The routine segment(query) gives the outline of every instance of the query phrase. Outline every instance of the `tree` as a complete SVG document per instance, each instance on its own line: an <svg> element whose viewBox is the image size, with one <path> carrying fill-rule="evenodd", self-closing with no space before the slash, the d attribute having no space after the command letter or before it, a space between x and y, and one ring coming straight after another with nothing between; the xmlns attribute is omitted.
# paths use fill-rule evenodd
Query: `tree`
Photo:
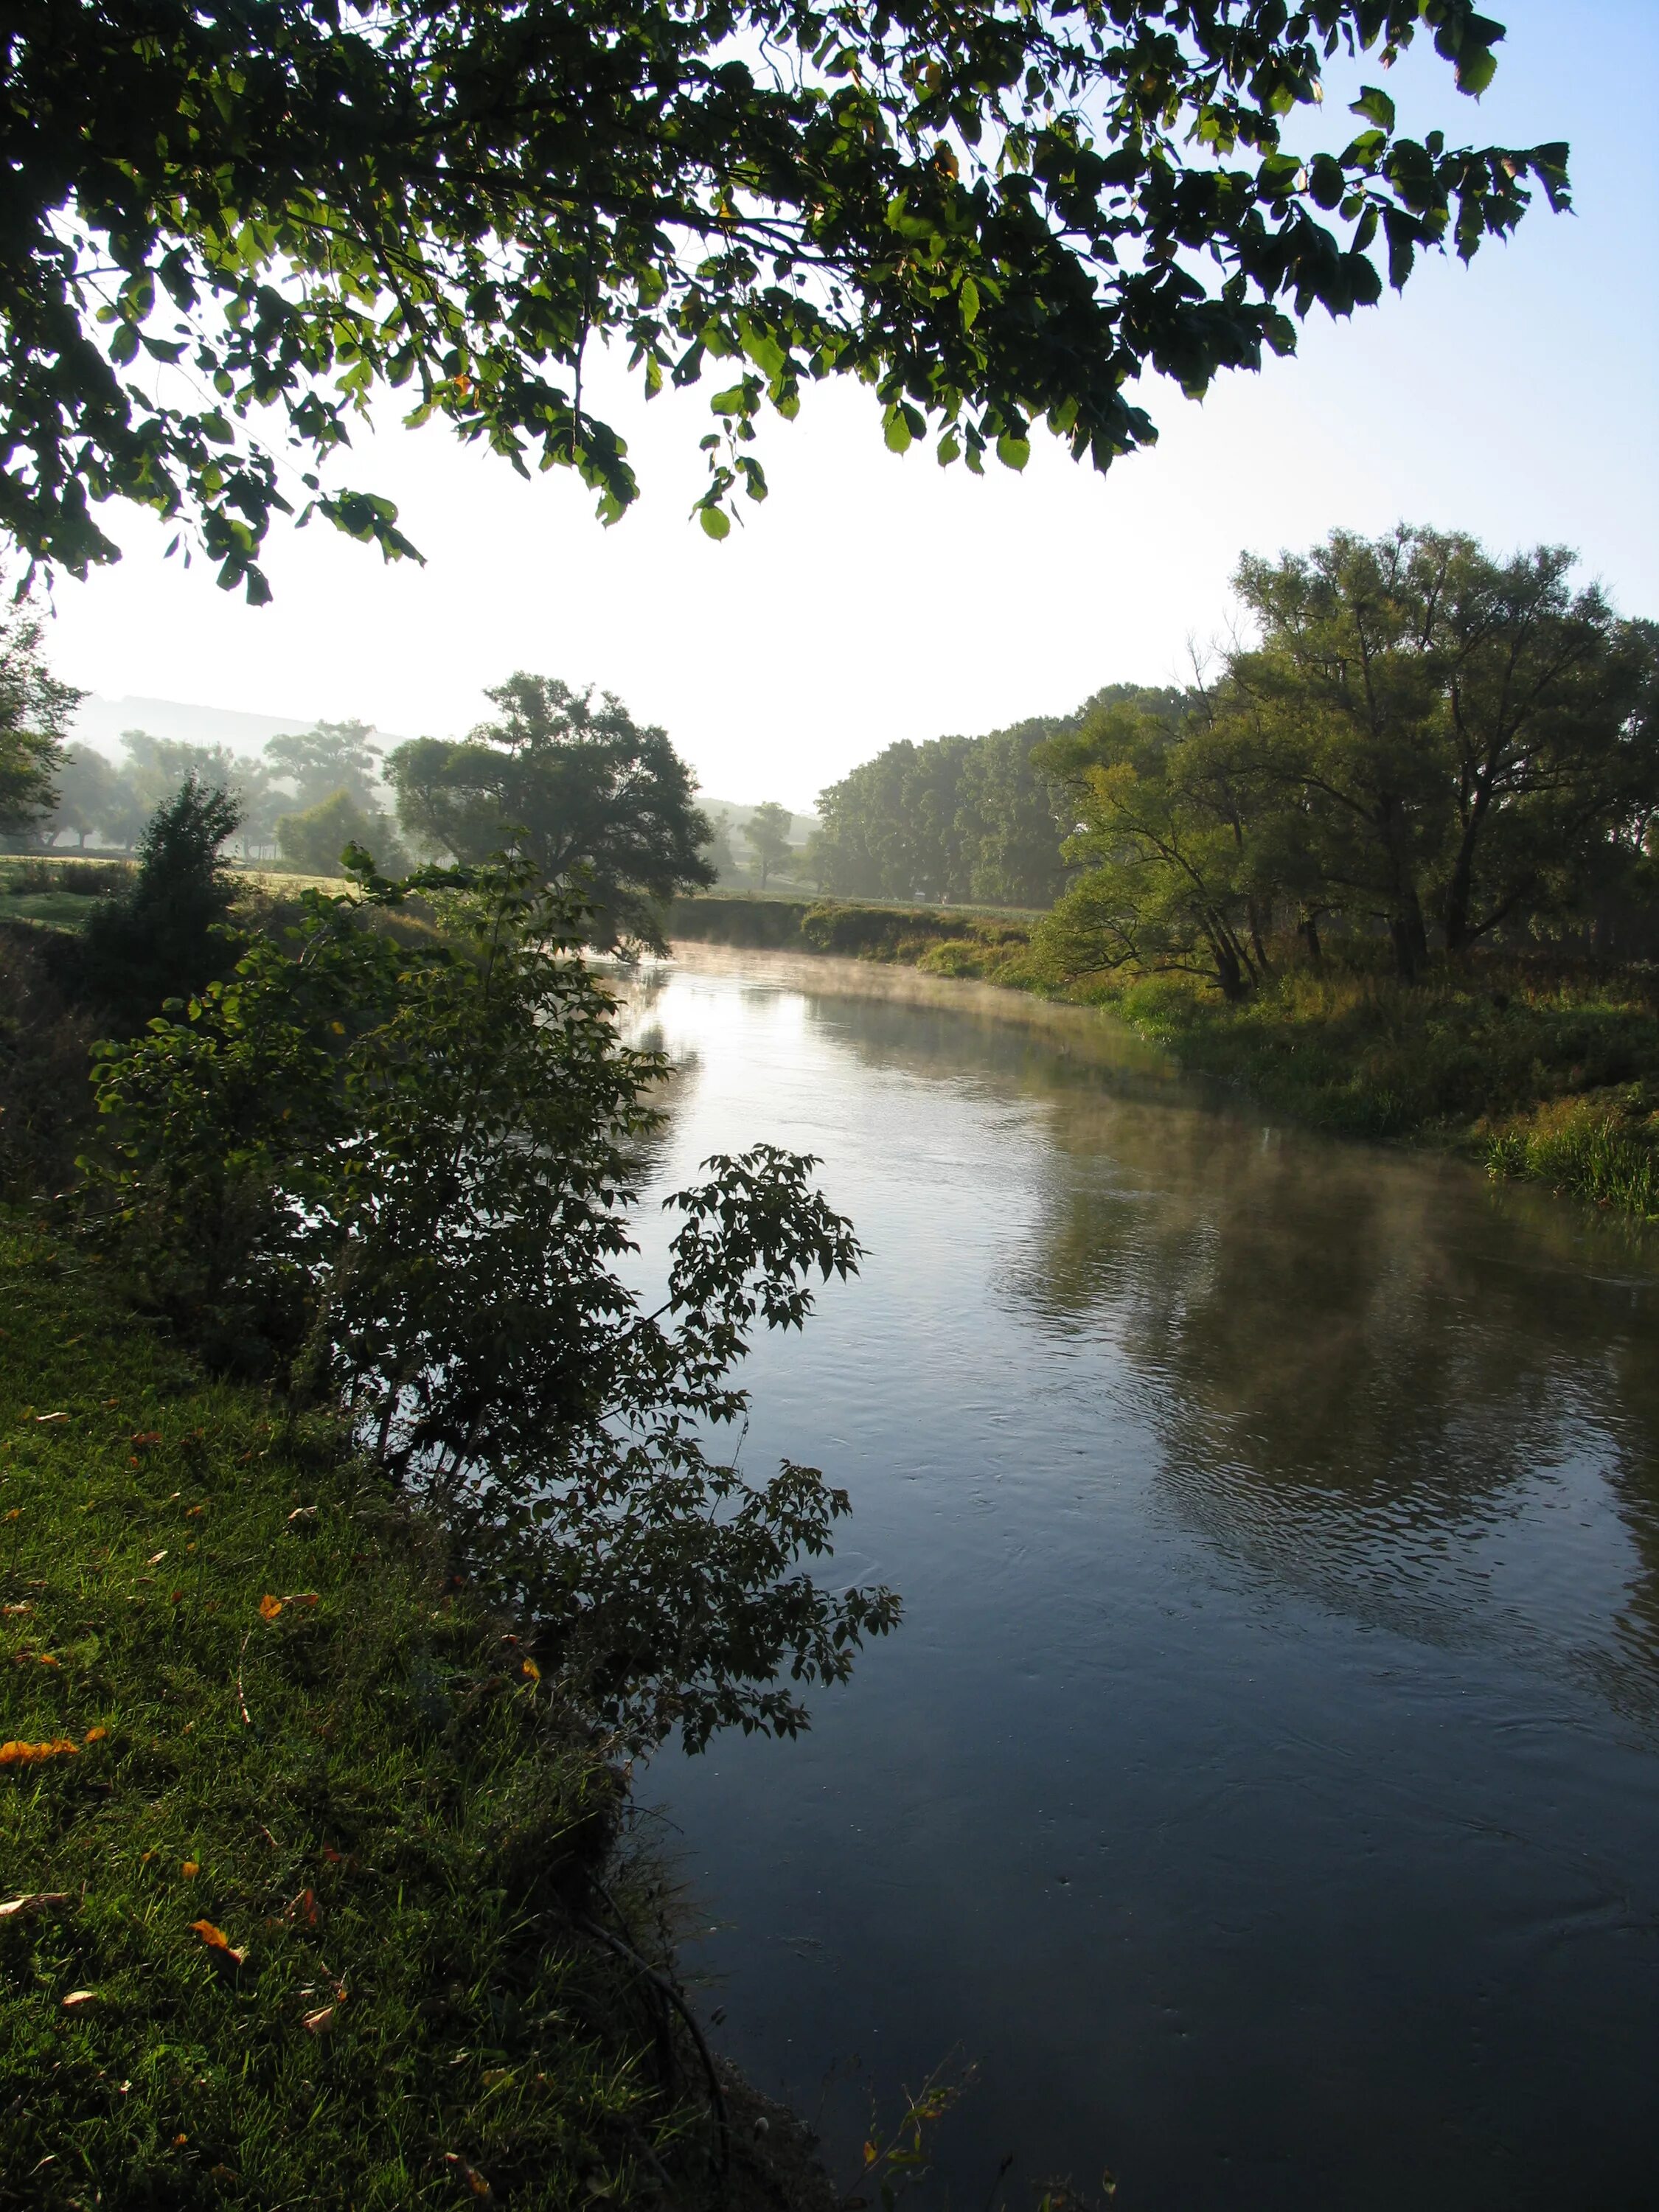
<svg viewBox="0 0 1659 2212"><path fill-rule="evenodd" d="M760 872L760 888L765 890L771 870L781 866L791 853L789 833L792 817L788 810L777 802L763 802L754 809L742 832L753 854Z"/></svg>
<svg viewBox="0 0 1659 2212"><path fill-rule="evenodd" d="M1294 348L1296 317L1374 303L1430 247L1469 255L1518 223L1536 184L1565 206L1565 147L1461 149L1400 135L1388 94L1369 85L1317 152L1304 152L1329 56L1375 52L1381 70L1426 25L1464 94L1485 89L1503 27L1459 0L1091 0L1064 11L994 0L955 9L871 10L837 0L739 0L719 9L605 0L549 9L410 0L274 0L257 9L19 0L4 30L6 199L0 258L0 521L33 559L84 570L118 554L93 508L114 496L173 518L255 600L269 596L258 557L273 514L287 511L272 445L293 448L315 511L392 557L413 550L388 500L320 478L380 392L406 391L411 422L439 419L519 466L573 466L614 520L637 491L623 438L592 413L582 370L594 343L625 348L647 391L715 378L703 526L725 536L733 495L766 491L750 441L764 408L793 416L807 383L846 374L872 386L890 447L936 434L939 459L1024 465L1037 420L1101 469L1156 434L1129 390L1151 370L1198 396L1218 374Z"/></svg>
<svg viewBox="0 0 1659 2212"><path fill-rule="evenodd" d="M82 851L88 836L119 821L125 807L119 773L104 754L89 746L72 744L64 750L58 775L56 805L51 822L52 836L75 835Z"/></svg>
<svg viewBox="0 0 1659 2212"><path fill-rule="evenodd" d="M1597 588L1571 592L1571 553L1548 546L1498 562L1467 535L1401 527L1373 542L1339 532L1307 556L1242 561L1235 584L1261 630L1259 645L1231 654L1227 669L1233 708L1254 721L1260 767L1284 787L1281 822L1297 817L1308 897L1386 924L1403 979L1418 975L1429 954L1431 927L1454 952L1506 923L1567 904L1592 851L1637 818L1655 771L1644 713L1653 650L1648 626L1620 623Z"/></svg>
<svg viewBox="0 0 1659 2212"><path fill-rule="evenodd" d="M130 887L94 906L80 939L64 939L58 970L78 997L88 1000L130 1031L158 1015L167 1000L187 1000L231 969L236 956L225 934L236 886L217 862L220 848L235 831L240 818L236 803L223 789L200 782L192 774L153 817L138 842L139 867Z"/></svg>
<svg viewBox="0 0 1659 2212"><path fill-rule="evenodd" d="M342 788L306 811L281 816L274 825L283 859L318 876L339 877L346 873L343 856L353 846L369 850L380 870L402 873L407 866L387 816L377 806L367 811L349 790Z"/></svg>
<svg viewBox="0 0 1659 2212"><path fill-rule="evenodd" d="M295 1401L343 1402L364 1452L439 1511L457 1564L522 1616L534 1662L575 1705L645 1748L678 1725L689 1751L722 1725L791 1734L805 1723L800 1686L844 1679L862 1638L892 1625L897 1603L884 1589L827 1593L798 1564L824 1553L848 1500L812 1470L785 1462L771 1480L752 1482L715 1453L714 1437L741 1422L748 1402L732 1376L757 1326L799 1327L811 1310L811 1277L852 1271L859 1248L811 1182L813 1162L769 1148L704 1163L705 1181L666 1201L678 1221L660 1296L647 1303L618 1271L634 1251L640 1147L660 1119L646 1102L665 1065L621 1041L615 1001L579 953L587 919L567 896L540 893L525 866L387 883L355 854L358 896L307 896L294 946L256 938L233 978L103 1059L98 1098L106 1133L89 1196L88 1216L155 1306L218 1358L264 1367ZM374 927L413 887L443 902L448 939L403 944Z"/></svg>
<svg viewBox="0 0 1659 2212"><path fill-rule="evenodd" d="M223 791L233 800L244 844L265 843L272 814L269 775L258 759L234 753L228 746L160 738L136 728L120 733L126 760L124 773L125 802L118 796L107 826L117 842L130 849L157 809L168 802L185 781L192 780L204 790Z"/></svg>
<svg viewBox="0 0 1659 2212"><path fill-rule="evenodd" d="M714 874L702 850L711 837L710 824L693 805L694 779L660 727L637 726L612 693L593 706L592 690L576 692L561 681L520 672L485 695L500 711L500 720L480 725L459 744L422 738L396 747L387 763L401 825L410 836L474 865L514 843L547 884L583 888L599 942L613 945L632 939L662 947L662 909L677 892L710 885Z"/></svg>
<svg viewBox="0 0 1659 2212"><path fill-rule="evenodd" d="M56 775L62 763L64 741L82 692L56 679L46 668L41 649L41 623L37 617L15 610L0 613L0 836L32 841L56 804Z"/></svg>
<svg viewBox="0 0 1659 2212"><path fill-rule="evenodd" d="M1068 981L1127 968L1196 975L1236 1002L1257 988L1269 963L1262 926L1262 895L1249 837L1244 781L1225 748L1204 744L1201 725L1177 733L1159 716L1114 704L1091 714L1079 731L1055 737L1038 750L1038 763L1066 786L1080 825L1064 849L1068 860L1086 869L1038 927L1036 949Z"/></svg>
<svg viewBox="0 0 1659 2212"><path fill-rule="evenodd" d="M306 732L278 735L268 739L263 750L271 777L289 786L301 808L311 808L343 789L359 807L372 811L379 806L379 767L382 750L368 742L374 726L360 720L337 722L319 721Z"/></svg>

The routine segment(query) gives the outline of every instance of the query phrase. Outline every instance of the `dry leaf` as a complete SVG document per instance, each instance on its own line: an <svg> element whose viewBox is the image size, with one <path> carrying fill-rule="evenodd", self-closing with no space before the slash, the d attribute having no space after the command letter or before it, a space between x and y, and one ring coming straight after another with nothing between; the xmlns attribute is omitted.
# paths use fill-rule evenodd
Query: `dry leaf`
<svg viewBox="0 0 1659 2212"><path fill-rule="evenodd" d="M331 2033L334 2025L336 2008L329 2004L303 2016L302 2025L308 2033L316 2035Z"/></svg>
<svg viewBox="0 0 1659 2212"><path fill-rule="evenodd" d="M246 1951L234 1948L222 1930L206 1919L201 1919L190 1923L191 1928L210 1950L240 1966L246 1960Z"/></svg>
<svg viewBox="0 0 1659 2212"><path fill-rule="evenodd" d="M194 1879L199 1873L199 1863L192 1859L186 1859L181 1863L181 1874L185 1879Z"/></svg>
<svg viewBox="0 0 1659 2212"><path fill-rule="evenodd" d="M21 1601L15 1603L9 1603L0 1608L0 1612L8 1616L31 1613L33 1609L32 1604L27 1601Z"/></svg>
<svg viewBox="0 0 1659 2212"><path fill-rule="evenodd" d="M24 1894L0 1903L0 1923L20 1918L25 1915L69 1903L68 1893L34 1893Z"/></svg>
<svg viewBox="0 0 1659 2212"><path fill-rule="evenodd" d="M315 1607L319 1602L319 1594L312 1591L286 1594L283 1601L290 1604L303 1605L308 1607Z"/></svg>
<svg viewBox="0 0 1659 2212"><path fill-rule="evenodd" d="M161 1549L147 1561L147 1565L153 1567L161 1562L168 1554L167 1548Z"/></svg>
<svg viewBox="0 0 1659 2212"><path fill-rule="evenodd" d="M268 1592L260 1600L258 1608L259 1615L267 1622L274 1621L283 1610L283 1601Z"/></svg>
<svg viewBox="0 0 1659 2212"><path fill-rule="evenodd" d="M320 1923L320 1915L313 1888L306 1887L293 1902L289 1910L289 1917L314 1929Z"/></svg>
<svg viewBox="0 0 1659 2212"><path fill-rule="evenodd" d="M200 1517L204 1512L206 1507L203 1504L199 1504L187 1510L185 1517Z"/></svg>
<svg viewBox="0 0 1659 2212"><path fill-rule="evenodd" d="M56 1412L49 1413L38 1415L34 1418L38 1425L67 1420L70 1417L67 1412Z"/></svg>
<svg viewBox="0 0 1659 2212"><path fill-rule="evenodd" d="M478 2172L457 2154L446 2154L446 2162L460 2178L464 2179L471 2192L476 2197L486 2202L494 2201L489 2183Z"/></svg>
<svg viewBox="0 0 1659 2212"><path fill-rule="evenodd" d="M142 1450L159 1444L163 1441L161 1433L153 1431L135 1432L129 1440L135 1449Z"/></svg>
<svg viewBox="0 0 1659 2212"><path fill-rule="evenodd" d="M295 1507L287 1517L288 1525L292 1526L297 1523L307 1522L315 1518L319 1509L315 1504Z"/></svg>
<svg viewBox="0 0 1659 2212"><path fill-rule="evenodd" d="M109 1732L106 1726L97 1725L88 1730L84 1741L89 1745L106 1739Z"/></svg>
<svg viewBox="0 0 1659 2212"><path fill-rule="evenodd" d="M526 1658L522 1663L522 1674L533 1683L538 1681L541 1678L539 1668L532 1659Z"/></svg>
<svg viewBox="0 0 1659 2212"><path fill-rule="evenodd" d="M98 2002L98 1993L94 1990L88 1989L72 1991L65 1996L62 2001L62 2009L77 2009Z"/></svg>
<svg viewBox="0 0 1659 2212"><path fill-rule="evenodd" d="M15 1739L0 1745L0 1765L24 1765L76 1754L79 1747L66 1737L39 1742L28 1742Z"/></svg>

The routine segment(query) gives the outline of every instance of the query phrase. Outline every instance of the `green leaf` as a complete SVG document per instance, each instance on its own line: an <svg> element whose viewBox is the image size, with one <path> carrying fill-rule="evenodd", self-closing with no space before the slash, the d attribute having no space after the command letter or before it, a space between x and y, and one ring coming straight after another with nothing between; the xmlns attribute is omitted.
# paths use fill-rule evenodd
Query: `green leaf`
<svg viewBox="0 0 1659 2212"><path fill-rule="evenodd" d="M732 526L730 520L724 511L717 507L703 506L699 508L699 520L704 533L712 539L718 541L723 540L729 535Z"/></svg>
<svg viewBox="0 0 1659 2212"><path fill-rule="evenodd" d="M1392 132L1395 125L1395 106L1390 96L1380 88L1365 86L1359 99L1351 104L1351 112L1359 115L1372 122L1386 131Z"/></svg>
<svg viewBox="0 0 1659 2212"><path fill-rule="evenodd" d="M980 296L977 286L971 276L963 277L958 295L963 324L965 329L971 329L977 319L980 309Z"/></svg>
<svg viewBox="0 0 1659 2212"><path fill-rule="evenodd" d="M887 411L884 427L884 441L889 450L901 454L908 451L913 441L911 429L902 408L893 407Z"/></svg>
<svg viewBox="0 0 1659 2212"><path fill-rule="evenodd" d="M1029 439L1006 433L996 441L996 453L1004 465L1017 472L1023 471L1030 459L1030 446Z"/></svg>

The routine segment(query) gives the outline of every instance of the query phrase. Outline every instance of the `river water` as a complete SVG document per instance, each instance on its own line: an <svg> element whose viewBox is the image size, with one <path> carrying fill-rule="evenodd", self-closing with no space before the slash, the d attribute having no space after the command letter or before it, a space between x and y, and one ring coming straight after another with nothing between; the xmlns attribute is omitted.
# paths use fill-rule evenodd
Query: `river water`
<svg viewBox="0 0 1659 2212"><path fill-rule="evenodd" d="M631 986L634 1024L679 1060L659 1188L693 1180L701 1158L762 1138L822 1156L822 1185L868 1247L860 1278L828 1289L805 1331L758 1348L746 1466L802 1457L853 1494L832 1577L892 1583L907 1613L794 1743L720 1738L698 1759L665 1752L645 1778L708 1932L687 1951L714 2039L766 2089L818 2119L832 2161L850 2172L870 2117L951 2056L977 2072L939 2136L931 2204L985 2205L1004 2162L1010 2208L1052 2176L1093 2193L1109 2168L1126 2212L1509 2212L1535 2205L1588 2212L1659 2204L1659 1263L1629 1233L1540 1193L1492 1187L1467 1168L1320 1139L1184 1087L1158 1057L1101 1018L868 967L690 947Z"/></svg>

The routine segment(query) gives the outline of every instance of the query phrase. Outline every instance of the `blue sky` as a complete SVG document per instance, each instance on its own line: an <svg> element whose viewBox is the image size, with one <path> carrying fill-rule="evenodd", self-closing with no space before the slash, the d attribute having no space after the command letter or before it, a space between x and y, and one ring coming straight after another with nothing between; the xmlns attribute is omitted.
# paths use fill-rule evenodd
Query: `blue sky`
<svg viewBox="0 0 1659 2212"><path fill-rule="evenodd" d="M1510 245L1419 265L1405 293L1345 324L1311 320L1295 359L1219 385L1200 406L1161 389L1146 395L1163 439L1102 479L1040 438L1024 477L940 472L926 450L887 453L873 401L861 389L809 392L798 420L764 434L772 497L720 546L685 520L700 481L703 399L666 395L647 411L619 390L616 413L646 484L640 507L609 532L591 521L587 495L560 475L523 484L482 454L393 428L363 443L349 478L396 497L428 565L392 568L319 527L277 544L269 563L276 605L251 611L160 556L164 536L140 520L118 525L129 558L84 585L59 583L51 651L62 675L106 696L152 695L297 717L360 714L398 734L459 732L484 711L480 690L520 665L617 690L640 717L663 722L715 793L805 805L823 784L892 739L988 729L1032 713L1061 711L1111 680L1170 681L1231 619L1227 579L1240 550L1305 546L1336 526L1376 532L1401 519L1473 531L1497 549L1546 540L1572 544L1626 611L1659 616L1659 143L1650 114L1659 74L1659 0L1493 0L1509 30L1497 79L1476 108L1428 53L1409 57L1387 81L1403 121L1460 139L1571 140L1576 214L1555 218L1540 203Z"/></svg>

